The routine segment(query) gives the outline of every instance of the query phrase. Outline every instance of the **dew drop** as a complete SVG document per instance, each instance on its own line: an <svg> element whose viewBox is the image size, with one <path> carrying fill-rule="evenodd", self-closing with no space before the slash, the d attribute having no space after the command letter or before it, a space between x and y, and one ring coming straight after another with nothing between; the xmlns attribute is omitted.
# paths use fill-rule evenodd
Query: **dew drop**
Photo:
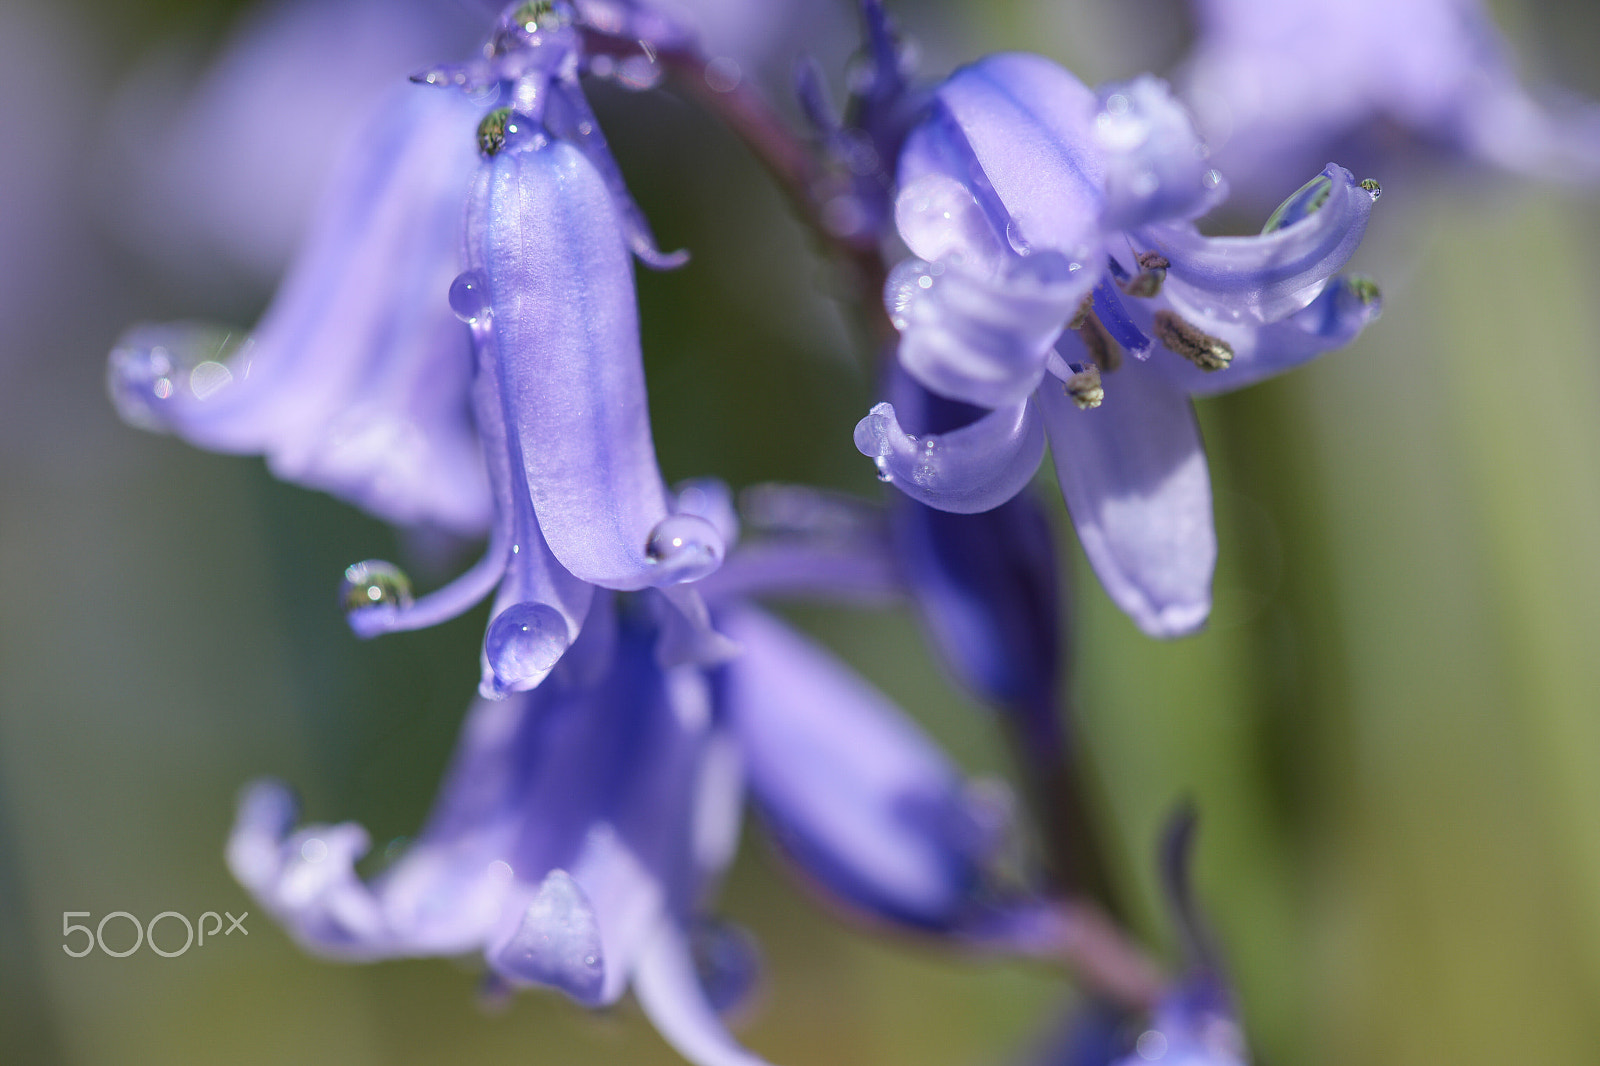
<svg viewBox="0 0 1600 1066"><path fill-rule="evenodd" d="M671 580L679 582L697 580L715 570L722 563L723 541L713 525L704 518L689 513L679 513L667 517L655 526L646 542L646 557L671 576Z"/></svg>
<svg viewBox="0 0 1600 1066"><path fill-rule="evenodd" d="M491 307L487 279L478 271L469 270L456 277L450 287L448 298L452 310L461 321L471 324L490 315Z"/></svg>
<svg viewBox="0 0 1600 1066"><path fill-rule="evenodd" d="M340 589L340 599L347 613L381 607L403 609L411 606L413 599L410 580L405 573L391 563L381 560L367 560L347 566Z"/></svg>
<svg viewBox="0 0 1600 1066"><path fill-rule="evenodd" d="M918 179L902 190L895 203L895 222L900 234L914 254L928 261L940 260L954 252L960 252L979 261L991 261L1004 254L997 237L982 209L968 187L945 174L931 174Z"/></svg>
<svg viewBox="0 0 1600 1066"><path fill-rule="evenodd" d="M704 68L704 76L707 86L717 93L730 93L738 87L742 79L742 72L738 63L730 57L718 57L710 60Z"/></svg>
<svg viewBox="0 0 1600 1066"><path fill-rule="evenodd" d="M907 259L898 264L891 270L885 283L885 305L891 320L897 329L905 330L913 319L914 307L925 291L932 287L933 280L929 270L931 265L921 259Z"/></svg>
<svg viewBox="0 0 1600 1066"><path fill-rule="evenodd" d="M1287 198L1271 215L1262 229L1262 234L1268 234L1291 226L1310 217L1324 206L1331 195L1333 182L1326 174L1319 174Z"/></svg>
<svg viewBox="0 0 1600 1066"><path fill-rule="evenodd" d="M1006 239L1013 251L1022 256L1026 256L1032 253L1032 245L1023 234L1020 220L1014 218L1008 221L1006 228Z"/></svg>
<svg viewBox="0 0 1600 1066"><path fill-rule="evenodd" d="M631 55L622 59L616 66L616 80L626 88L638 90L650 89L659 83L664 75L661 66L645 55Z"/></svg>
<svg viewBox="0 0 1600 1066"><path fill-rule="evenodd" d="M319 863L327 858L329 851L327 843L319 837L309 837L303 841L300 850L301 857L305 862L314 864Z"/></svg>
<svg viewBox="0 0 1600 1066"><path fill-rule="evenodd" d="M233 381L234 373L223 361L242 349L233 332L221 327L192 323L177 323L164 325L144 324L131 328L118 341L108 358L107 390L120 416L130 424L147 430L164 431L169 425L168 404L176 397L205 400Z"/></svg>
<svg viewBox="0 0 1600 1066"><path fill-rule="evenodd" d="M1359 184L1361 188L1367 192L1370 197L1374 202L1378 200L1382 191L1380 183L1376 179L1369 178L1361 180Z"/></svg>
<svg viewBox="0 0 1600 1066"><path fill-rule="evenodd" d="M1224 179L1222 173L1217 168L1210 168L1202 176L1201 181L1205 189L1210 190L1215 190L1223 184Z"/></svg>
<svg viewBox="0 0 1600 1066"><path fill-rule="evenodd" d="M523 602L509 607L494 618L489 627L484 640L484 652L500 690L509 692L531 687L543 678L561 657L570 642L566 622L559 612L544 603Z"/></svg>

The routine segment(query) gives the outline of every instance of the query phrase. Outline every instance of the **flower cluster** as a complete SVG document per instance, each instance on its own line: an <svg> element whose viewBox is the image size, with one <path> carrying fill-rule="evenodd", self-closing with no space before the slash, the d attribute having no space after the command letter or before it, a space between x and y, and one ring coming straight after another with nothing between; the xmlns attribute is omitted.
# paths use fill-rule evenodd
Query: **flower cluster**
<svg viewBox="0 0 1600 1066"><path fill-rule="evenodd" d="M1086 552L1112 599L1152 636L1191 633L1208 617L1215 552L1208 474L1189 396L1242 387L1350 341L1379 311L1378 291L1364 279L1335 277L1360 240L1380 187L1331 163L1278 209L1257 237L1206 237L1191 221L1219 202L1225 188L1182 106L1152 77L1090 90L1064 69L1039 56L1016 54L987 57L947 79L899 155L895 216L900 236L915 255L891 273L885 299L898 330L903 400L878 405L856 429L856 443L905 494L932 507L958 512L985 511L1016 495L1032 478L1048 438L1064 495ZM934 417L924 393L983 409L957 426Z"/></svg>
<svg viewBox="0 0 1600 1066"><path fill-rule="evenodd" d="M718 1018L754 976L746 941L715 920L715 889L733 856L746 801L803 879L856 916L963 947L1071 962L1098 1003L1070 1061L1235 1064L1247 1059L1219 958L1203 941L1187 878L1187 833L1166 864L1175 913L1191 949L1185 976L1169 981L1113 922L1070 719L1055 537L1030 487L1047 446L1079 540L1108 595L1148 635L1175 638L1205 625L1217 552L1207 464L1191 399L1250 385L1353 341L1381 310L1376 284L1346 270L1381 192L1377 181L1318 158L1255 235L1211 236L1197 222L1225 200L1230 182L1169 83L1147 74L1093 88L1039 54L982 57L935 84L916 83L881 2L861 0L865 42L844 108L833 109L819 64L798 66L799 134L742 78L739 61L699 45L689 8L640 0L528 0L505 7L468 61L429 67L377 99L347 143L289 273L253 333L189 323L134 326L110 353L109 393L125 421L219 451L263 456L276 476L330 493L387 521L486 541L477 563L423 596L393 563L355 562L340 589L350 626L362 638L432 626L492 597L475 701L432 815L410 847L374 878L356 874L369 839L357 824L302 825L287 786L262 782L246 792L226 854L237 879L311 952L342 959L480 953L492 987L551 986L587 1007L611 1004L631 987L662 1034L698 1066L752 1064ZM855 426L854 443L893 488L886 507L795 485L747 490L742 503L711 477L668 487L657 464L642 356L634 264L670 271L688 256L659 250L585 93L596 78L646 91L669 76L745 137L858 287L855 302L892 342L881 401ZM796 594L862 603L910 602L947 672L1013 736L1028 819L1013 819L1009 795L974 786L899 707L756 602ZM1252 70L1287 23L1211 2L1188 81L1202 115L1228 93L1216 71ZM1496 74L1490 101L1452 97L1458 140L1495 144L1483 113L1516 110ZM1287 143L1265 122L1233 147ZM1258 162L1244 182L1279 180L1277 162Z"/></svg>

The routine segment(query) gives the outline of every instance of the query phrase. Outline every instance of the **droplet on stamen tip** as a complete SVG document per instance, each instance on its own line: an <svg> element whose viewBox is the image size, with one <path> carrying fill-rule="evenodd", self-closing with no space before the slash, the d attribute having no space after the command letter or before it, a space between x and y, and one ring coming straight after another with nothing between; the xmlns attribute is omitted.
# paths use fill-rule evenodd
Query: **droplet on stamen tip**
<svg viewBox="0 0 1600 1066"><path fill-rule="evenodd" d="M1344 280L1349 291L1358 298L1361 303L1368 306L1382 302L1381 289L1374 280L1361 275L1350 275Z"/></svg>
<svg viewBox="0 0 1600 1066"><path fill-rule="evenodd" d="M1188 360L1201 370L1210 372L1224 369L1231 363L1234 354L1230 344L1218 338L1207 334L1169 310L1162 310L1155 313L1154 322L1156 336L1166 348Z"/></svg>
<svg viewBox="0 0 1600 1066"><path fill-rule="evenodd" d="M479 271L469 270L457 276L452 283L448 295L449 302L453 312L464 323L472 324L490 315L491 305L487 279Z"/></svg>
<svg viewBox="0 0 1600 1066"><path fill-rule="evenodd" d="M340 600L347 613L383 607L398 609L408 608L413 602L411 583L406 574L391 563L381 560L366 560L347 567L340 588Z"/></svg>
<svg viewBox="0 0 1600 1066"><path fill-rule="evenodd" d="M714 526L702 517L687 513L678 513L667 517L657 524L650 534L645 547L646 558L668 574L672 583L698 580L716 570L722 559L722 541Z"/></svg>
<svg viewBox="0 0 1600 1066"><path fill-rule="evenodd" d="M1382 190L1380 184L1376 179L1366 178L1359 182L1360 187L1367 192L1370 198L1375 202L1380 198Z"/></svg>
<svg viewBox="0 0 1600 1066"><path fill-rule="evenodd" d="M542 603L524 602L510 606L494 618L484 637L484 653L495 679L494 695L503 695L532 686L545 677L567 649L570 641L565 619L553 608Z"/></svg>

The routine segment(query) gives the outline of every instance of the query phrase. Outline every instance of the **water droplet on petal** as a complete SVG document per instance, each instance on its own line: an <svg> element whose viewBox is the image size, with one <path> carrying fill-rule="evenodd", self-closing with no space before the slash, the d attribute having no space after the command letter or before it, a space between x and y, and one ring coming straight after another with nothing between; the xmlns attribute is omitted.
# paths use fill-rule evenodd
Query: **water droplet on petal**
<svg viewBox="0 0 1600 1066"><path fill-rule="evenodd" d="M452 310L461 321L471 324L489 315L491 308L487 279L480 272L469 270L456 277L450 287L448 298Z"/></svg>
<svg viewBox="0 0 1600 1066"><path fill-rule="evenodd" d="M911 323L916 302L934 285L929 263L919 259L908 259L896 265L890 272L885 284L885 305L891 320L897 329L904 330Z"/></svg>
<svg viewBox="0 0 1600 1066"><path fill-rule="evenodd" d="M565 620L559 612L546 604L525 602L509 607L494 618L489 627L484 640L484 652L498 685L505 691L514 691L532 686L542 679L562 656L570 642Z"/></svg>
<svg viewBox="0 0 1600 1066"><path fill-rule="evenodd" d="M1026 256L1032 253L1032 245L1023 234L1020 220L1015 218L1007 222L1006 231L1007 241L1013 251L1022 256Z"/></svg>
<svg viewBox="0 0 1600 1066"><path fill-rule="evenodd" d="M895 222L901 236L913 253L925 260L935 261L959 252L966 259L975 263L990 263L1003 256L997 236L979 204L967 186L944 174L931 174L915 180L901 192L895 203Z"/></svg>
<svg viewBox="0 0 1600 1066"><path fill-rule="evenodd" d="M1224 178L1220 170L1213 168L1207 170L1202 176L1201 180L1204 187L1208 190L1213 190L1222 185Z"/></svg>
<svg viewBox="0 0 1600 1066"><path fill-rule="evenodd" d="M622 59L616 66L616 80L626 88L638 90L650 89L659 83L664 75L663 68L647 55L631 55Z"/></svg>
<svg viewBox="0 0 1600 1066"><path fill-rule="evenodd" d="M1376 179L1368 178L1362 180L1359 184L1362 189L1366 191L1374 202L1378 200L1382 192L1380 183Z"/></svg>
<svg viewBox="0 0 1600 1066"><path fill-rule="evenodd" d="M678 513L663 519L651 532L645 547L647 557L670 576L671 582L696 581L714 571L721 564L723 548L722 541L714 526L704 518L689 513Z"/></svg>
<svg viewBox="0 0 1600 1066"><path fill-rule="evenodd" d="M710 60L704 70L704 76L707 86L717 93L730 93L739 86L742 78L742 72L738 63L730 57L718 57Z"/></svg>
<svg viewBox="0 0 1600 1066"><path fill-rule="evenodd" d="M413 603L411 583L406 574L391 563L381 560L366 560L347 566L340 589L340 600L347 612L383 607L405 609Z"/></svg>
<svg viewBox="0 0 1600 1066"><path fill-rule="evenodd" d="M1331 178L1324 174L1319 174L1304 185L1284 201L1271 215L1262 229L1264 235L1289 227L1311 216L1326 204L1331 194L1333 183Z"/></svg>
<svg viewBox="0 0 1600 1066"><path fill-rule="evenodd" d="M234 373L223 361L242 348L232 331L220 327L191 323L163 325L142 324L131 329L120 338L108 359L107 390L120 416L130 424L147 430L164 431L168 426L167 404L177 396L203 400L212 396L234 379Z"/></svg>

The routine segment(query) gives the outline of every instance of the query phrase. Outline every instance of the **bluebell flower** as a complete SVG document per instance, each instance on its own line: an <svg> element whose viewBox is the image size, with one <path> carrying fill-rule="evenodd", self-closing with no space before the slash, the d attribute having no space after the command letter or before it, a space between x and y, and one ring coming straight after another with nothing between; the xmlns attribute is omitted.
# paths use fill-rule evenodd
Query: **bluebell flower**
<svg viewBox="0 0 1600 1066"><path fill-rule="evenodd" d="M474 362L468 334L444 297L461 268L462 205L477 161L471 132L480 110L464 97L400 85L365 123L329 183L308 239L256 330L248 336L197 324L135 326L120 339L110 358L109 391L124 419L142 428L170 432L209 450L264 455L276 476L334 494L398 525L435 525L467 536L488 527L493 504L469 403Z"/></svg>
<svg viewBox="0 0 1600 1066"><path fill-rule="evenodd" d="M1355 0L1333 11L1305 0L1193 0L1199 35L1182 73L1185 90L1221 166L1241 192L1260 199L1331 155L1394 177L1410 156L1471 162L1515 173L1591 183L1600 178L1600 104L1550 94L1543 100L1520 85L1509 48L1479 0Z"/></svg>
<svg viewBox="0 0 1600 1066"><path fill-rule="evenodd" d="M1361 279L1336 277L1363 234L1378 187L1331 163L1278 209L1258 237L1206 237L1192 222L1222 199L1226 183L1210 165L1187 114L1161 81L1148 77L1091 91L1058 65L1035 55L993 55L945 81L899 157L898 231L915 256L890 273L885 304L901 336L897 358L905 376L856 428L856 443L907 496L933 507L966 514L987 510L1014 496L1033 476L1048 438L1064 495L1086 553L1112 599L1147 633L1168 637L1196 630L1207 617L1215 552L1208 473L1189 397L1248 385L1350 341L1379 310L1376 288ZM980 407L968 424L942 432L925 421L930 394Z"/></svg>
<svg viewBox="0 0 1600 1066"><path fill-rule="evenodd" d="M658 252L583 95L584 30L569 4L523 3L507 7L481 57L421 73L356 147L332 190L316 232L253 339L229 357L222 334L196 326L136 327L111 355L111 392L125 418L221 450L263 452L279 475L333 492L395 522L430 522L463 533L489 532L485 556L456 580L417 600L399 570L375 559L348 568L343 594L352 627L362 636L427 626L461 613L499 587L484 645L482 691L494 697L537 686L578 634L596 588L631 590L688 583L717 568L724 548L714 521L670 497L655 461L642 366L631 255L663 268L684 260ZM706 655L718 646L692 590L672 593Z"/></svg>
<svg viewBox="0 0 1600 1066"><path fill-rule="evenodd" d="M996 887L988 872L1006 832L1002 816L895 707L816 646L736 596L712 598L717 626L740 643L741 655L723 665L677 664L661 652L680 613L655 591L627 597L597 593L578 641L542 687L473 706L437 804L424 828L392 865L367 882L353 868L370 844L357 824L295 826L295 804L282 784L258 783L244 797L228 848L229 867L270 913L313 953L356 961L402 956L481 953L496 982L554 987L586 1006L609 1005L630 986L664 1038L700 1066L759 1062L729 1038L713 1007L741 979L694 950L695 930L708 918L711 896L735 849L746 790L784 850L809 882L857 914L898 926L949 935L981 948L1049 953L1062 925L1053 908ZM759 573L729 584L763 585Z"/></svg>

